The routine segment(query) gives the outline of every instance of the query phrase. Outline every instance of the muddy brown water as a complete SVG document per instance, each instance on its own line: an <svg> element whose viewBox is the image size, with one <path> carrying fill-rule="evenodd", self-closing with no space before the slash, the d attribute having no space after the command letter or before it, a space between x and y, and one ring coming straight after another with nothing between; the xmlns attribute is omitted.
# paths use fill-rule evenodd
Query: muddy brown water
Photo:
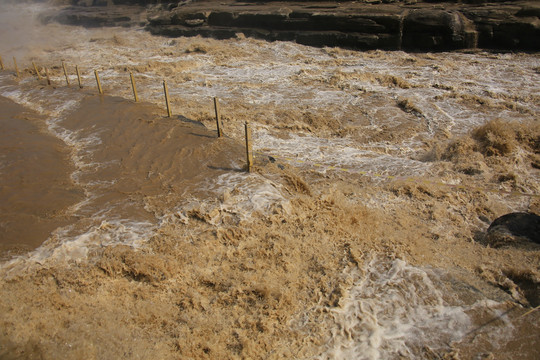
<svg viewBox="0 0 540 360"><path fill-rule="evenodd" d="M0 51L4 59L17 55L22 77L15 82L10 64L0 75L0 94L20 105L3 105L19 129L31 129L24 164L10 169L21 174L31 160L56 155L54 167L44 160L33 166L63 184L53 200L44 202L49 219L67 220L36 238L35 242L0 262L0 358L89 359L221 358L384 359L538 359L540 346L540 311L531 311L538 302L540 252L537 244L492 248L481 241L489 222L510 211L540 211L538 172L539 57L535 54L452 53L356 52L339 49L315 49L289 43L268 43L251 39L158 38L136 29L84 29L31 22L43 5L22 4L3 8ZM243 121L251 120L257 154L254 174L244 173ZM212 96L220 96L226 138L216 139ZM61 58L75 84L74 64L80 65L84 89L65 86ZM49 67L53 87L36 80L30 61ZM162 80L167 78L174 117L165 117ZM135 72L140 98L151 103L133 104L128 70ZM98 68L106 96L97 96L93 70ZM38 200L55 185L31 192ZM28 206L29 219L36 222L36 211ZM9 201L25 194L11 191ZM64 195L67 188L74 190L75 198ZM65 169L51 175L46 169ZM29 183L13 183L17 189Z"/></svg>
<svg viewBox="0 0 540 360"><path fill-rule="evenodd" d="M303 175L284 161L259 158L255 175L243 173L244 149L241 140L216 137L216 131L183 116L166 117L162 108L117 97L83 93L77 104L47 128L45 118L5 99L5 158L19 161L10 173L30 175L4 178L16 190L4 196L22 214L35 214L36 208L56 214L48 230L25 247L30 250L51 235L35 252L2 264L2 325L0 356L7 358L146 358L183 356L198 358L347 358L359 356L365 358L493 358L537 358L539 319L537 311L524 316L538 293L521 291L537 283L534 268L539 258L537 248L495 250L467 240L435 234L435 224L451 221L464 225L466 221L449 216L446 209L455 206L468 211L493 206L483 193L450 191L435 184L358 185L355 177ZM229 201L244 202L243 193L253 179L273 180L270 187L256 187L247 197L252 200L278 188L290 199L244 218L235 218ZM385 209L369 208L362 202L351 201L351 197L376 198L382 191L392 200ZM23 229L33 228L36 217L14 217ZM231 183L215 193L215 184L239 177ZM18 196L37 206L16 207ZM425 207L432 209L428 220L418 221ZM186 210L186 199L196 199L198 205ZM416 267L394 258L398 255L409 259ZM50 136L53 129L64 141Z"/></svg>
<svg viewBox="0 0 540 360"><path fill-rule="evenodd" d="M75 176L79 182L92 189L95 209L118 206L118 211L115 216L123 218L139 218L143 220L153 218L153 214L145 209L144 198L169 193L168 202L173 203L179 199L174 197L181 194L187 196L201 187L207 179L215 178L228 171L242 171L242 148L240 143L226 137L218 138L215 130L208 129L199 122L179 116L165 117L161 109L152 104L136 103L119 97L103 96L90 96L83 100L77 110L60 123L66 129L76 134L76 140L85 143L84 150L80 152L80 161L86 163Z"/></svg>
<svg viewBox="0 0 540 360"><path fill-rule="evenodd" d="M2 97L2 164L1 181L2 230L0 239L5 252L34 250L48 238L54 229L70 224L82 229L76 219L93 214L97 219L106 214L113 218L128 219L138 222L156 223L154 211L162 213L167 209L148 209L149 198L166 195L165 204L175 204L188 195L204 198L208 195L201 187L206 181L229 171L238 172L243 171L241 145L227 138L217 138L216 131L209 130L201 123L177 116L170 118L160 115L156 106L149 104L136 104L123 98L93 95L88 97L79 104L78 108L61 122L63 129L71 133L77 145L71 149L47 130L44 118ZM75 169L74 162L80 166Z"/></svg>
<svg viewBox="0 0 540 360"><path fill-rule="evenodd" d="M67 209L83 198L82 190L75 185L69 176L74 169L70 159L70 151L62 141L47 132L43 117L5 98L0 97L0 160L0 252L24 252L35 248L48 238L53 230L74 221Z"/></svg>

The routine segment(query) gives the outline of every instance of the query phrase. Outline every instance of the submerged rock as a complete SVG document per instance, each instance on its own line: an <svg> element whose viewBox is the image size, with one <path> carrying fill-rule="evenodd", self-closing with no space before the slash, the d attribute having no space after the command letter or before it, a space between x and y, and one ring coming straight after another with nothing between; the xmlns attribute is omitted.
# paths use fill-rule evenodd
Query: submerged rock
<svg viewBox="0 0 540 360"><path fill-rule="evenodd" d="M516 212L503 215L492 222L487 231L484 241L485 244L495 248L525 245L532 242L540 244L540 216L533 213L523 212Z"/></svg>

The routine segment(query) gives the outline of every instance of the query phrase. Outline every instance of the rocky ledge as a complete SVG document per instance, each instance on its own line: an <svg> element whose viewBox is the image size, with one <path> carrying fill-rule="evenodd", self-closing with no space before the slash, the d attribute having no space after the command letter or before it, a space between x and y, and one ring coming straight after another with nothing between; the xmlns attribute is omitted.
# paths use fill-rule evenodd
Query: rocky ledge
<svg viewBox="0 0 540 360"><path fill-rule="evenodd" d="M300 1L242 2L231 0L198 0L159 4L154 1L110 1L75 1L78 5L65 8L62 12L43 17L45 21L55 20L63 23L90 26L128 26L144 22L147 30L154 34L174 37L199 35L221 39L234 37L241 33L247 36L273 41L277 40L290 41L313 46L335 46L358 49L410 50L430 51L474 48L535 51L540 50L540 3L536 1L499 1L469 0L470 3L442 2L434 0L430 2L385 0L370 0L350 2Z"/></svg>

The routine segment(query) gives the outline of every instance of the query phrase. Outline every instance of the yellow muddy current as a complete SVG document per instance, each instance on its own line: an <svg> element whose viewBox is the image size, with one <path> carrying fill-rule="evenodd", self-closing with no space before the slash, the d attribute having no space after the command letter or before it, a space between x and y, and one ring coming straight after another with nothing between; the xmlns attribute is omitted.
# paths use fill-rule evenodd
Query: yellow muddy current
<svg viewBox="0 0 540 360"><path fill-rule="evenodd" d="M1 253L24 252L36 248L48 238L53 230L71 221L67 208L82 199L82 191L74 186L70 178L73 167L69 159L69 151L62 141L48 133L43 125L43 118L0 96L1 117L0 132L2 151L2 161L0 173L0 249Z"/></svg>
<svg viewBox="0 0 540 360"><path fill-rule="evenodd" d="M139 29L85 29L33 22L45 5L2 5L2 31L14 34L1 40L0 51L7 69L0 73L0 246L0 359L538 359L540 352L540 277L540 245L530 242L493 247L483 237L491 221L514 210L539 213L540 61L538 54L502 54L478 52L419 54L316 49L289 43L267 43L242 37L224 41L199 38L155 38ZM256 165L252 173L245 172L244 121L252 123ZM220 98L225 137L217 138L212 97ZM162 80L168 80L173 116L166 117ZM135 74L141 102L133 102L128 71ZM48 67L53 86L36 78L32 60L43 75ZM99 69L105 95L98 95L93 70ZM16 55L22 74L17 79L9 57ZM75 64L82 70L83 89L76 87ZM71 86L66 86L61 61L67 63ZM9 43L19 31L22 43Z"/></svg>

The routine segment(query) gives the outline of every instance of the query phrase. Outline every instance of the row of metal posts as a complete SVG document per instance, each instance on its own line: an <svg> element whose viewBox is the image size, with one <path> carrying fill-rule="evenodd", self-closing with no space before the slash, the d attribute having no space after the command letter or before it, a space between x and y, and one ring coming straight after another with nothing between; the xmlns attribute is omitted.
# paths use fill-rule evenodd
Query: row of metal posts
<svg viewBox="0 0 540 360"><path fill-rule="evenodd" d="M246 156L247 164L247 171L250 172L253 170L253 163L252 141L251 130L249 120L244 123L245 131ZM218 98L213 97L217 129L217 133L218 137L223 137L220 107ZM168 88L166 80L163 80L163 85L166 105L167 115L168 117L172 117L172 112L170 104ZM135 102L139 102L135 80L132 72L130 72L130 79ZM94 70L95 77L99 94L103 95L103 90L98 71ZM67 86L70 86L69 78L65 63L66 62L62 61L62 66L66 81ZM78 66L75 66L79 88L82 88L81 76ZM39 82L43 79L36 65L33 61L32 63ZM15 57L13 57L14 66L17 78L21 78ZM45 68L45 72L48 86L51 84L48 68ZM0 70L4 70L5 66L0 55Z"/></svg>

